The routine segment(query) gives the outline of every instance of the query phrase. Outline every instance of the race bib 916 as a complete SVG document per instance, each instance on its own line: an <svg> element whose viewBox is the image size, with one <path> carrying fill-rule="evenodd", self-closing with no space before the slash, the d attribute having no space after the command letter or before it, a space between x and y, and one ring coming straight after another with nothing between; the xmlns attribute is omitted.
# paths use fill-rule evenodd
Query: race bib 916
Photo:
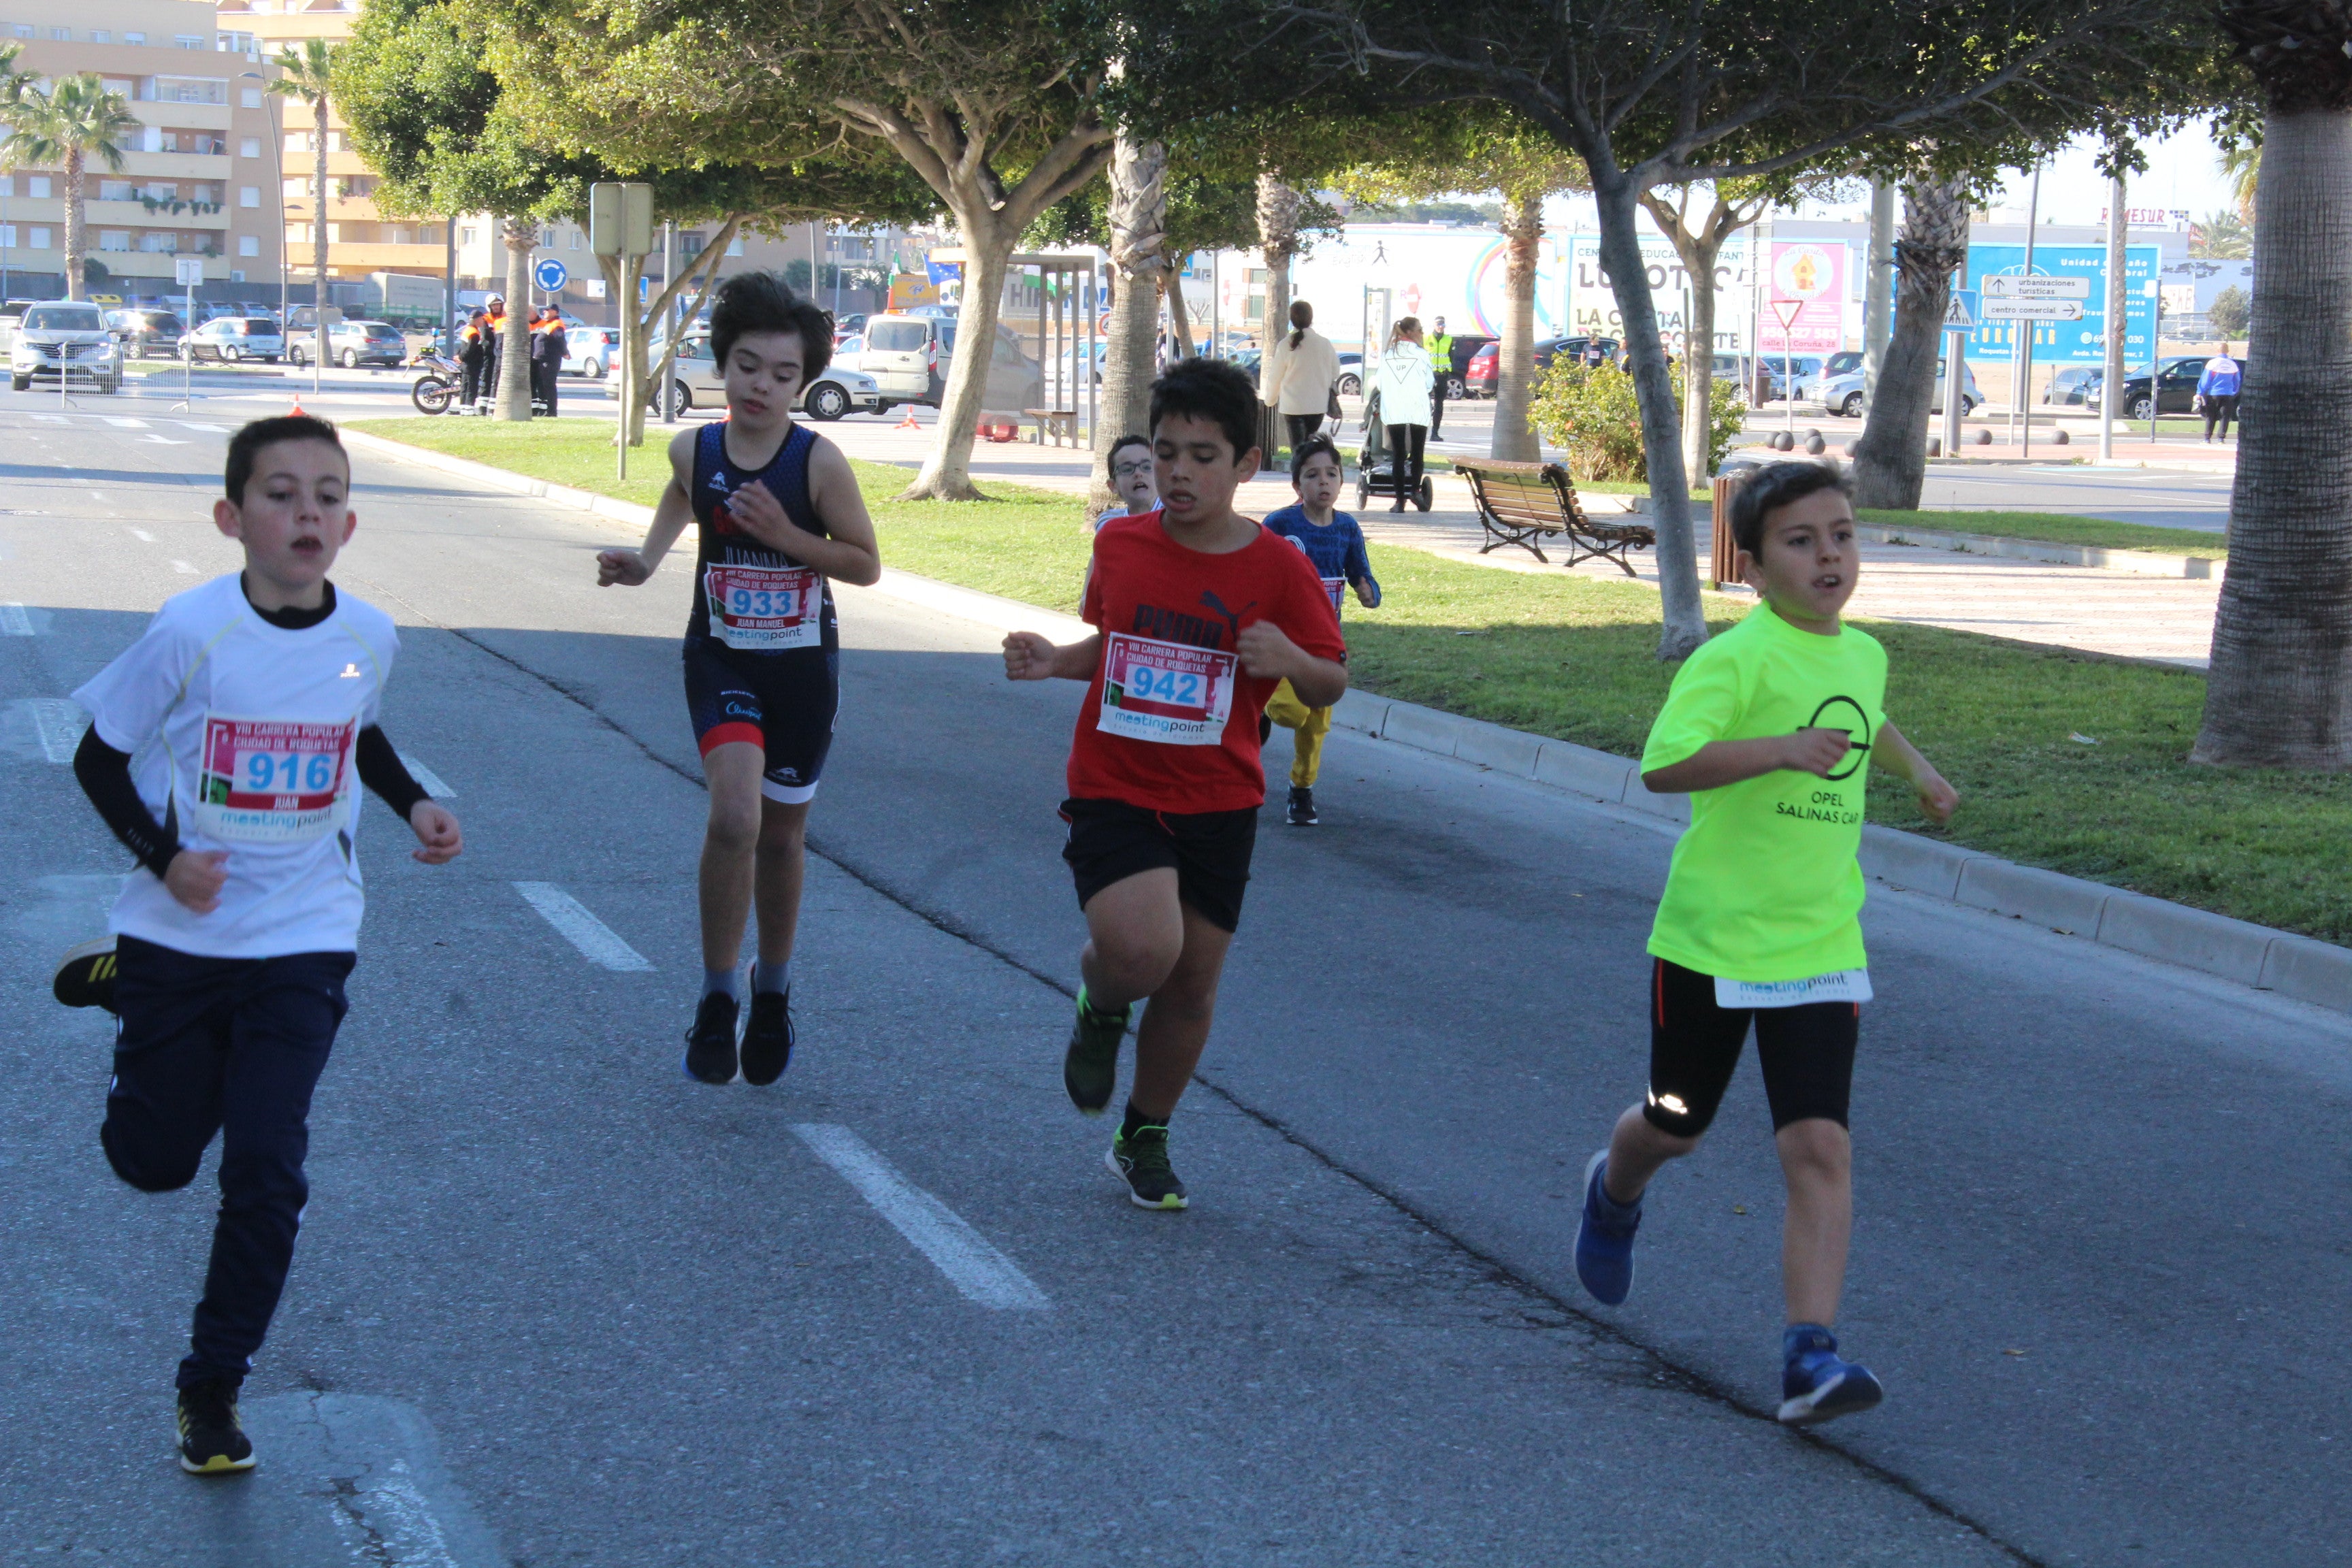
<svg viewBox="0 0 2352 1568"><path fill-rule="evenodd" d="M706 568L705 585L713 633L727 646L737 650L764 652L822 646L821 594L818 573L806 567L712 563Z"/></svg>
<svg viewBox="0 0 2352 1568"><path fill-rule="evenodd" d="M1714 982L1717 1006L1727 1009L1781 1008L1826 1002L1862 1004L1874 999L1866 967L1801 979L1770 983L1748 983L1717 977Z"/></svg>
<svg viewBox="0 0 2352 1568"><path fill-rule="evenodd" d="M1191 745L1220 745L1231 712L1237 664L1234 654L1112 632L1106 637L1102 702L1097 729L1107 732L1153 742Z"/></svg>
<svg viewBox="0 0 2352 1568"><path fill-rule="evenodd" d="M335 829L342 813L357 721L322 721L258 720L207 714L194 815L197 832L218 840L256 843L293 843L320 837Z"/></svg>

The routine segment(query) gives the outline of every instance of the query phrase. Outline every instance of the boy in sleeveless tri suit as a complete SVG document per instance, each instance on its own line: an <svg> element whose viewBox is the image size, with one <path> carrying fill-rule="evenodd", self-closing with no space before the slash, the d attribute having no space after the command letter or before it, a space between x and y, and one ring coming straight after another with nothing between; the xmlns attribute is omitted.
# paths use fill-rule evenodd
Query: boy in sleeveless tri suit
<svg viewBox="0 0 2352 1568"><path fill-rule="evenodd" d="M789 409L829 361L833 339L824 313L769 272L748 272L723 280L712 312L711 348L725 382L729 419L677 434L668 451L673 474L641 549L600 552L599 585L639 585L649 578L690 519L698 525L697 590L683 647L688 702L709 788L709 817L698 877L705 983L686 1049L685 1071L706 1083L730 1083L739 1070L739 958L744 930L755 902L760 923L750 1012L740 1037L740 1068L747 1083L770 1085L785 1071L794 1038L789 1008L790 966L803 876L805 824L832 736L838 695L838 643L830 580L866 585L879 579L879 551L854 473L838 447L790 419Z"/></svg>

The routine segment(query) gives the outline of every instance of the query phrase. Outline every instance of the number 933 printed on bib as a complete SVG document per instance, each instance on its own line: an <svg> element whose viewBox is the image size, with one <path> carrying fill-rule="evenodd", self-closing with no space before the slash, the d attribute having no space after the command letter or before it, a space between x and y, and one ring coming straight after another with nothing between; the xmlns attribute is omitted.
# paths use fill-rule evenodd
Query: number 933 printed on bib
<svg viewBox="0 0 2352 1568"><path fill-rule="evenodd" d="M805 567L712 563L706 568L705 584L713 631L724 645L738 651L766 652L822 646L823 629L819 612L818 573Z"/></svg>

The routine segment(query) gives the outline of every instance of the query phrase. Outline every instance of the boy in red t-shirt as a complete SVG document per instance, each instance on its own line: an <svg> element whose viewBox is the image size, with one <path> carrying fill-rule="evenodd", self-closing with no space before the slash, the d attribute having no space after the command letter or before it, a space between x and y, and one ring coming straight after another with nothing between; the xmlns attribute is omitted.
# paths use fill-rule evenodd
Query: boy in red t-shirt
<svg viewBox="0 0 2352 1568"><path fill-rule="evenodd" d="M1100 1115L1113 1095L1118 1050L1134 1001L1149 998L1125 1119L1106 1159L1139 1207L1181 1211L1188 1198L1168 1159L1168 1122L1193 1072L1210 1029L1221 970L1238 920L1265 786L1259 750L1263 710L1282 679L1311 708L1336 704L1349 684L1339 622L1314 568L1299 551L1233 509L1236 488L1258 468L1255 388L1227 363L1188 358L1153 384L1150 411L1160 510L1107 521L1097 532L1082 614L1097 635L1064 647L1034 632L1013 632L1003 642L1008 679L1072 679L1089 682L1067 765L1066 848L1091 938L1080 956L1083 982L1065 1063L1065 1088L1082 1112Z"/></svg>

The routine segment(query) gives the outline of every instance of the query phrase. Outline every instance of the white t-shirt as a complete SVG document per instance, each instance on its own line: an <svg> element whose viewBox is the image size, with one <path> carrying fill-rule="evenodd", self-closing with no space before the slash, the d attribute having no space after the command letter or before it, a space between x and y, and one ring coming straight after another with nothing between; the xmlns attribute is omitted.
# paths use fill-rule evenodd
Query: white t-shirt
<svg viewBox="0 0 2352 1568"><path fill-rule="evenodd" d="M203 957L251 958L355 950L364 901L353 842L362 800L354 762L357 734L378 721L381 695L399 644L392 620L375 607L339 592L335 611L318 626L291 631L270 625L252 610L234 573L166 600L139 641L74 694L104 743L133 755L133 779L148 808L190 849L228 851L218 908L201 916L180 905L153 873L142 867L129 877L109 923L111 931Z"/></svg>

